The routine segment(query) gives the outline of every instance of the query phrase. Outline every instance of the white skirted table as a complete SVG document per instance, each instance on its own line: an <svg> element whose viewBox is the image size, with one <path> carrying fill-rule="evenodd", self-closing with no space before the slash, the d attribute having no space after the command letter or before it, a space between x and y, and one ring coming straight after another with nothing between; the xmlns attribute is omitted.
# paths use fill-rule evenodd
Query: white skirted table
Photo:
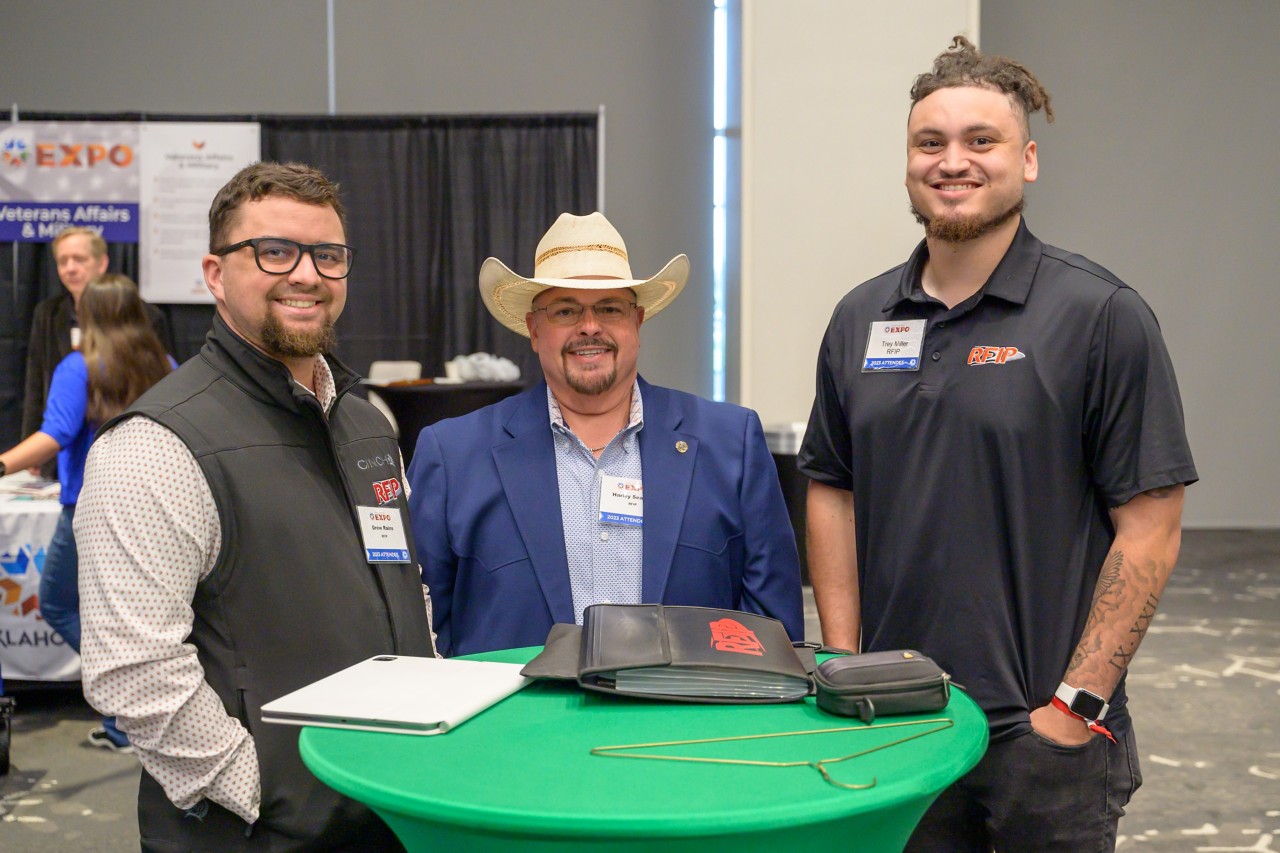
<svg viewBox="0 0 1280 853"><path fill-rule="evenodd" d="M61 507L56 495L36 497L11 491L33 480L26 472L19 472L0 479L0 675L7 680L70 681L80 679L80 658L40 616L38 593L46 550L59 518Z"/></svg>

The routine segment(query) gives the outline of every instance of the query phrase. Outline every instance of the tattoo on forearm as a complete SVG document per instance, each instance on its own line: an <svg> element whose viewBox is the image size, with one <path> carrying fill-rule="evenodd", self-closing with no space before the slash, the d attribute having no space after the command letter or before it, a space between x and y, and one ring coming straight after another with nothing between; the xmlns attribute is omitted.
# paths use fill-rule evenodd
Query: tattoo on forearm
<svg viewBox="0 0 1280 853"><path fill-rule="evenodd" d="M1126 669L1133 657L1155 615L1160 599L1154 594L1149 594L1135 622L1129 629L1128 636L1123 644L1115 650L1109 662L1114 668L1122 670Z"/></svg>
<svg viewBox="0 0 1280 853"><path fill-rule="evenodd" d="M1071 675L1084 664L1091 653L1096 650L1096 646L1086 646L1082 639L1082 644L1077 647L1066 670L1065 677L1069 680Z"/></svg>
<svg viewBox="0 0 1280 853"><path fill-rule="evenodd" d="M1108 556L1099 573L1091 608L1080 639L1066 670L1067 679L1087 673L1100 677L1107 668L1124 671L1133 659L1157 611L1162 580L1168 574L1159 561L1143 559L1141 554L1136 561L1127 560L1123 550L1115 549ZM1114 623L1121 613L1130 613L1138 600L1142 601L1140 611L1126 630ZM1125 631L1121 637L1116 636L1118 631Z"/></svg>
<svg viewBox="0 0 1280 853"><path fill-rule="evenodd" d="M1095 606L1102 597L1108 593L1119 580L1121 568L1124 562L1123 551L1117 550L1111 553L1101 571L1096 587L1093 601Z"/></svg>
<svg viewBox="0 0 1280 853"><path fill-rule="evenodd" d="M1096 586L1091 609L1082 634L1082 640L1074 652L1066 672L1068 676L1084 665L1086 660L1101 649L1100 639L1093 638L1094 627L1107 613L1117 608L1119 599L1123 598L1122 592L1124 584L1121 578L1121 571L1124 564L1124 553L1120 550L1113 550L1102 567ZM1104 601L1104 597L1113 592L1117 593Z"/></svg>

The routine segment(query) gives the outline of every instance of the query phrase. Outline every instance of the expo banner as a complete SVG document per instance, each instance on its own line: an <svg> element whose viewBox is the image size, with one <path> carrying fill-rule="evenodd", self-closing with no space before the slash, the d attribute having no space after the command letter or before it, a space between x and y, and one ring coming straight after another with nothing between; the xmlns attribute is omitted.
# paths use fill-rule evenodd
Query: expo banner
<svg viewBox="0 0 1280 853"><path fill-rule="evenodd" d="M48 242L67 226L84 226L98 231L108 243L139 243L140 290L145 299L159 303L212 302L203 282L200 260L207 250L207 213L215 192L240 168L260 158L260 127L257 123L231 122L188 123L184 122L19 122L0 127L0 241Z"/></svg>
<svg viewBox="0 0 1280 853"><path fill-rule="evenodd" d="M139 178L138 153L139 129L137 123L60 122L16 123L0 128L0 241L47 242L68 226L84 226L99 231L108 242L137 242L139 233Z"/></svg>

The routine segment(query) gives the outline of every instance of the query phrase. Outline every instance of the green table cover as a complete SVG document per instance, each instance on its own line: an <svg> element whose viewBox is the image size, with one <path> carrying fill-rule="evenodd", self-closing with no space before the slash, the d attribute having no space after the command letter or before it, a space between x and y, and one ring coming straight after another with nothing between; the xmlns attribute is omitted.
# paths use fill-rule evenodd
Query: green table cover
<svg viewBox="0 0 1280 853"><path fill-rule="evenodd" d="M559 850L572 846L597 850L783 850L786 844L818 845L829 842L846 851L899 851L936 794L976 764L987 746L987 722L981 710L958 689L944 712L913 717L881 717L876 724L946 718L955 726L828 767L833 778L851 784L877 783L868 790L845 790L827 783L813 767L773 767L615 758L590 755L594 747L861 726L856 720L825 714L810 700L782 705L701 705L627 699L590 693L568 684L537 682L443 735L415 736L308 727L300 735L303 762L327 785L374 808L410 850ZM936 726L906 727L644 749L646 753L788 762L834 758L892 742ZM529 648L475 655L476 659L524 663L541 649Z"/></svg>

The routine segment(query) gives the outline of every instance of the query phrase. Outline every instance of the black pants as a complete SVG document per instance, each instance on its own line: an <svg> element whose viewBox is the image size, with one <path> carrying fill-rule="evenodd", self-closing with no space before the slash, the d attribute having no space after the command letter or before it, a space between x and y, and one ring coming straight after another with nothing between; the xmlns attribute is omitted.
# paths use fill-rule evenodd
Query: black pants
<svg viewBox="0 0 1280 853"><path fill-rule="evenodd" d="M275 853L279 851L326 851L330 853L403 853L404 848L386 825L370 812L364 811L363 819L351 826L337 827L324 839L301 839L285 835L259 823L251 827L235 814L209 801L204 801L195 809L184 811L169 802L160 785L144 770L141 775L139 793L139 815L141 850L145 853Z"/></svg>
<svg viewBox="0 0 1280 853"><path fill-rule="evenodd" d="M1117 744L1098 734L1083 746L1060 746L1032 732L992 745L976 767L940 795L914 832L906 850L915 853L1017 853L1043 851L1088 853L1114 850L1119 817L1142 781L1132 727L1125 725L1126 734L1117 736Z"/></svg>

